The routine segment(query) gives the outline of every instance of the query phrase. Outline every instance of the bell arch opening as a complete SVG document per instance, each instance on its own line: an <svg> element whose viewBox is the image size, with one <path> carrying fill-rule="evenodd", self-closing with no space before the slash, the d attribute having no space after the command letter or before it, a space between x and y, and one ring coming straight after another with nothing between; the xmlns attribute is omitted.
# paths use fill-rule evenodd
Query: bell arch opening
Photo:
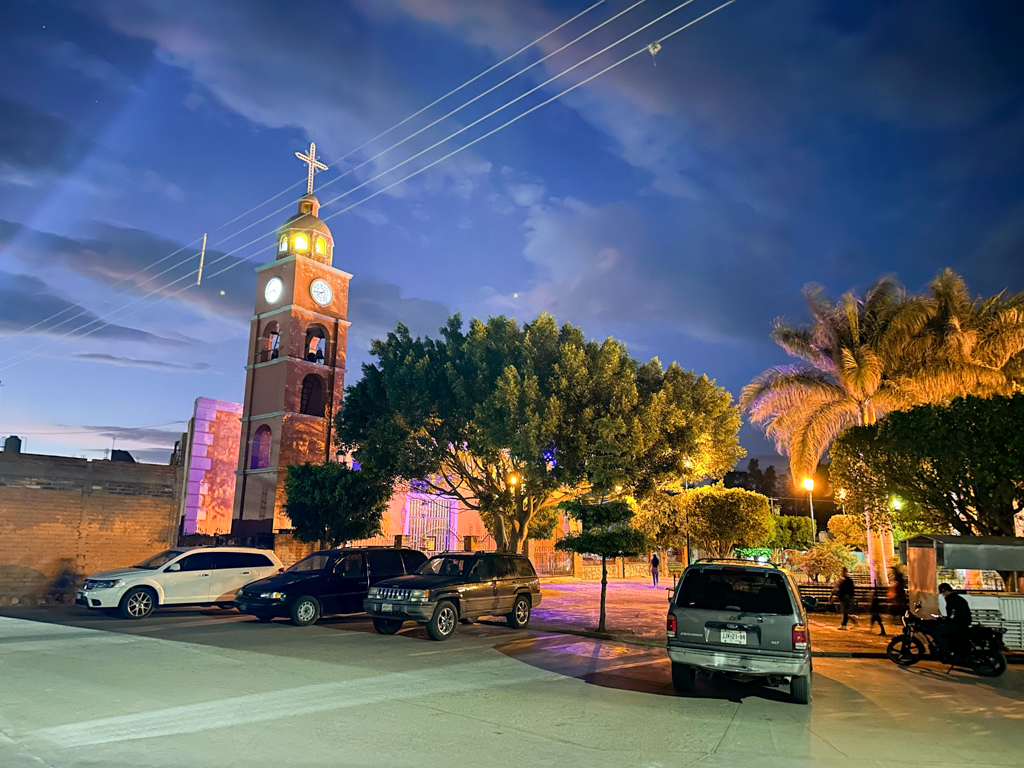
<svg viewBox="0 0 1024 768"><path fill-rule="evenodd" d="M305 357L307 361L320 364L324 364L326 359L327 351L327 345L326 332L322 325L314 325L307 328L305 336Z"/></svg>
<svg viewBox="0 0 1024 768"><path fill-rule="evenodd" d="M280 350L280 326L278 322L272 322L266 326L258 342L257 358L257 362L267 362L278 358Z"/></svg>
<svg viewBox="0 0 1024 768"><path fill-rule="evenodd" d="M322 378L315 374L309 374L303 379L300 403L300 413L322 417L325 412L325 386Z"/></svg>
<svg viewBox="0 0 1024 768"><path fill-rule="evenodd" d="M266 425L261 425L253 435L252 442L250 469L263 469L270 467L270 461L272 438L272 433L270 427Z"/></svg>

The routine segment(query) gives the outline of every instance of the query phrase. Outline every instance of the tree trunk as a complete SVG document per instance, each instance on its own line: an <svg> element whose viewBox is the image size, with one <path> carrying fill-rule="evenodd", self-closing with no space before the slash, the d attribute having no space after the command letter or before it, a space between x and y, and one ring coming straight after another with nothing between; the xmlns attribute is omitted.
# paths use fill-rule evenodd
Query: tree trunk
<svg viewBox="0 0 1024 768"><path fill-rule="evenodd" d="M601 587L600 610L598 632L605 632L606 612L607 567L606 569L607 557L602 554L602 570Z"/></svg>

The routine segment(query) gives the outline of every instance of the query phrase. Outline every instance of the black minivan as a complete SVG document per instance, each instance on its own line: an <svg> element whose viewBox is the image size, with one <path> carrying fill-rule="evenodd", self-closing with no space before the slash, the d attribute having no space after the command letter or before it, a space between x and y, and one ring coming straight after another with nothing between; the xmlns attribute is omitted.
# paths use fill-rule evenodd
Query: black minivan
<svg viewBox="0 0 1024 768"><path fill-rule="evenodd" d="M250 614L267 623L277 617L289 617L294 625L303 626L314 624L323 615L363 612L363 601L367 596L370 586L386 579L413 573L428 559L422 552L411 549L387 547L364 547L326 550L314 553L296 563L283 572L245 585L236 595L235 604L240 612Z"/></svg>

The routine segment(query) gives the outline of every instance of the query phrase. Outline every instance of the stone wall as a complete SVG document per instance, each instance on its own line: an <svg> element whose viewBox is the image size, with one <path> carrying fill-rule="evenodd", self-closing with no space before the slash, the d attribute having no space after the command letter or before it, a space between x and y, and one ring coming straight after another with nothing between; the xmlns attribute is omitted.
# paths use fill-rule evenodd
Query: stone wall
<svg viewBox="0 0 1024 768"><path fill-rule="evenodd" d="M0 452L0 601L4 603L67 596L84 575L98 571L130 565L174 544L178 528L179 467Z"/></svg>

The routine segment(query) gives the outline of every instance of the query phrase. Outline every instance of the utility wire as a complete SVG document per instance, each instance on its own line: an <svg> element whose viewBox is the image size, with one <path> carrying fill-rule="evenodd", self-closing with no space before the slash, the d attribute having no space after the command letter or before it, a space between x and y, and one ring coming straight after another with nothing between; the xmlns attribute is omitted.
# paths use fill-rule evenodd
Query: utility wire
<svg viewBox="0 0 1024 768"><path fill-rule="evenodd" d="M456 149L440 158L341 210L324 218L326 220L351 210L366 201L404 182L483 140L546 105L556 100L637 56L649 51L649 46L643 47L535 106L466 144ZM687 0L685 2L635 31L627 35L584 60L550 79L527 93L531 93L551 81L589 61L669 15L695 1ZM658 39L659 44L667 40L737 1L729 0L710 11ZM209 275L209 279L215 277L249 260L255 256L276 246L272 244ZM131 306L197 273L194 271L160 289L140 298L126 306ZM160 295L156 302L175 296L195 286L191 283L172 293ZM409 162L406 160L361 185L363 186ZM81 338L92 334L111 323L105 322L101 325L75 338ZM433 146L435 147L476 124L479 120ZM15 360L0 367L0 372L23 361ZM228 253L211 262L211 265L228 257ZM133 311L117 317L119 321L138 310ZM246 247L262 239L265 235L241 247ZM504 106L508 106L524 97L520 96ZM501 107L488 114L488 117L505 108ZM332 201L340 199L356 189L353 189ZM37 356L43 352L35 352L31 357ZM420 152L410 160L424 153Z"/></svg>
<svg viewBox="0 0 1024 768"><path fill-rule="evenodd" d="M566 21L560 24L505 58L481 72L424 107L378 134L341 157L342 161L382 138L434 106L460 91L521 54L606 2L605 0L598 1ZM217 227L214 231L218 231L240 220L297 187L301 186L301 182L297 182L255 206L244 213ZM177 250L143 268L135 273L116 282L109 288L115 288L120 285L131 280L179 253L199 241L199 237ZM65 314L73 309L74 304L32 325L0 339L0 343L5 343ZM270 217L284 210L289 206L285 206L250 224L214 244L214 246L222 244ZM408 140L411 136L393 145L377 155L327 183L326 186L350 174L367 163ZM92 311L82 308L79 312L54 326L47 328L49 332ZM147 279L154 280L195 258L190 256L167 269ZM130 286L104 302L100 306L104 306L114 299L130 291L135 286ZM464 104L454 111L458 111L495 89L493 88L485 93ZM523 69L513 77L527 70ZM436 121L426 128L436 125ZM425 128L417 132L414 136L422 132ZM593 28L591 32L603 25ZM507 78L502 84L508 82ZM617 18L621 13L612 18Z"/></svg>

